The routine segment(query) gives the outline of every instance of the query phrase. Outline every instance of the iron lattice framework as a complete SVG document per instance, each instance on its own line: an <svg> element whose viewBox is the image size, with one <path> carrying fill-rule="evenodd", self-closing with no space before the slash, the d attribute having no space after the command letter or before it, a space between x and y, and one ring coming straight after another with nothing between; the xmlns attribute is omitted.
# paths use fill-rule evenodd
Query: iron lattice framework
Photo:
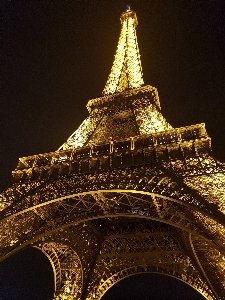
<svg viewBox="0 0 225 300"><path fill-rule="evenodd" d="M89 115L80 126L56 152L20 158L18 166L13 172L14 184L1 195L1 233L0 256L4 259L23 248L31 245L40 249L48 257L54 271L55 285L54 300L71 299L100 299L109 288L120 280L131 275L146 272L155 272L172 276L192 286L207 299L224 299L225 287L225 165L212 157L210 139L203 124L174 129L161 114L157 90L153 87L143 85L140 57L137 42L136 33L137 17L132 10L121 15L122 29L112 69L101 97L88 102L87 106Z"/></svg>

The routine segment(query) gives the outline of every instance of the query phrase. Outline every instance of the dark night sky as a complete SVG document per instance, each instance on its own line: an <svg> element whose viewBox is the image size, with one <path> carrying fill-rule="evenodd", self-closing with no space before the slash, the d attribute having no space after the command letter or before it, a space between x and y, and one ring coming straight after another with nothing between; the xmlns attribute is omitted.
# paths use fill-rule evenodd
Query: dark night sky
<svg viewBox="0 0 225 300"><path fill-rule="evenodd" d="M10 173L16 166L19 157L54 151L71 135L87 115L86 104L88 100L100 96L111 68L120 32L120 15L125 9L126 1L71 1L15 1L2 1L2 67L1 131L1 153L0 160L1 191L11 185ZM153 85L158 88L163 115L173 127L178 127L201 123L206 123L206 129L211 138L214 156L223 161L225 160L225 49L225 1L158 0L140 1L128 1L137 13L139 23L137 33L145 84ZM19 299L17 294L17 298L5 297L4 300ZM141 284L147 278L135 280ZM133 298L129 297L125 299L144 299L137 296ZM42 296L36 299L52 299ZM170 299L163 296L156 299ZM7 270L15 268L8 265ZM113 299L120 299L116 295ZM22 258L18 260L22 263Z"/></svg>

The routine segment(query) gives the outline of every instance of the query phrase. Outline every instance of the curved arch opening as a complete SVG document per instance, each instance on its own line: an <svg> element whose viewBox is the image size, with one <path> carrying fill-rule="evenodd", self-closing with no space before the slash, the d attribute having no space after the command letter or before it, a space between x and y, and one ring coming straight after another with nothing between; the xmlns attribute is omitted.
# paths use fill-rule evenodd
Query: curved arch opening
<svg viewBox="0 0 225 300"><path fill-rule="evenodd" d="M1 294L2 300L31 300L29 299L37 300L44 299L48 300L53 300L54 288L54 281L53 270L51 265L47 257L43 252L38 249L33 247L28 248L24 249L4 260L0 265L0 270Z"/></svg>
<svg viewBox="0 0 225 300"><path fill-rule="evenodd" d="M177 279L170 276L156 273L142 273L140 274L132 275L118 282L114 285L102 296L101 300L115 300L113 299L122 300L147 300L151 299L158 300L164 299L163 300L179 299L186 300L205 300L205 298L197 291L193 288L187 284Z"/></svg>

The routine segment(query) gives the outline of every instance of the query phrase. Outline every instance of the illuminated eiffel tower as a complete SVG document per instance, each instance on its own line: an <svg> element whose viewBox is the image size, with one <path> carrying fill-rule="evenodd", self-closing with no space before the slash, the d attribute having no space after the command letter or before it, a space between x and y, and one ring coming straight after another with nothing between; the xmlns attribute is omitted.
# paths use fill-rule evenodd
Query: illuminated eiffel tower
<svg viewBox="0 0 225 300"><path fill-rule="evenodd" d="M28 157L20 158L17 168L13 172L14 184L1 195L0 255L2 260L27 246L37 247L48 257L54 273L55 287L54 300L71 299L100 299L109 288L119 281L134 274L151 272L169 275L190 285L207 299L224 299L225 289L225 165L212 157L210 140L203 123L175 129L166 121L161 112L157 89L149 85L144 86L141 64L136 35L137 18L135 13L128 9L121 17L122 28L112 69L101 97L89 101L87 105L89 115L79 127L57 151Z"/></svg>

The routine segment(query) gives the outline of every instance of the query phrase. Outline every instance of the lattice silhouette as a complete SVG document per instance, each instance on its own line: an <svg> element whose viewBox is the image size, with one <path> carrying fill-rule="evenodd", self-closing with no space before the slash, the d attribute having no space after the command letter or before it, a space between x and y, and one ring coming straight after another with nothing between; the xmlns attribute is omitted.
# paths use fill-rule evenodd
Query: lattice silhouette
<svg viewBox="0 0 225 300"><path fill-rule="evenodd" d="M142 71L136 35L137 17L133 11L129 10L121 15L122 28L112 69L103 92L103 96L89 101L87 107L90 115L59 149L55 152L20 158L17 169L13 171L14 185L1 195L1 234L0 252L2 260L28 245L39 248L49 258L54 272L55 284L55 300L70 299L100 299L105 292L118 281L133 274L148 272L156 272L172 276L189 284L207 299L224 299L225 285L225 165L212 157L210 140L203 124L174 129L161 114L157 89L151 86L143 86Z"/></svg>

